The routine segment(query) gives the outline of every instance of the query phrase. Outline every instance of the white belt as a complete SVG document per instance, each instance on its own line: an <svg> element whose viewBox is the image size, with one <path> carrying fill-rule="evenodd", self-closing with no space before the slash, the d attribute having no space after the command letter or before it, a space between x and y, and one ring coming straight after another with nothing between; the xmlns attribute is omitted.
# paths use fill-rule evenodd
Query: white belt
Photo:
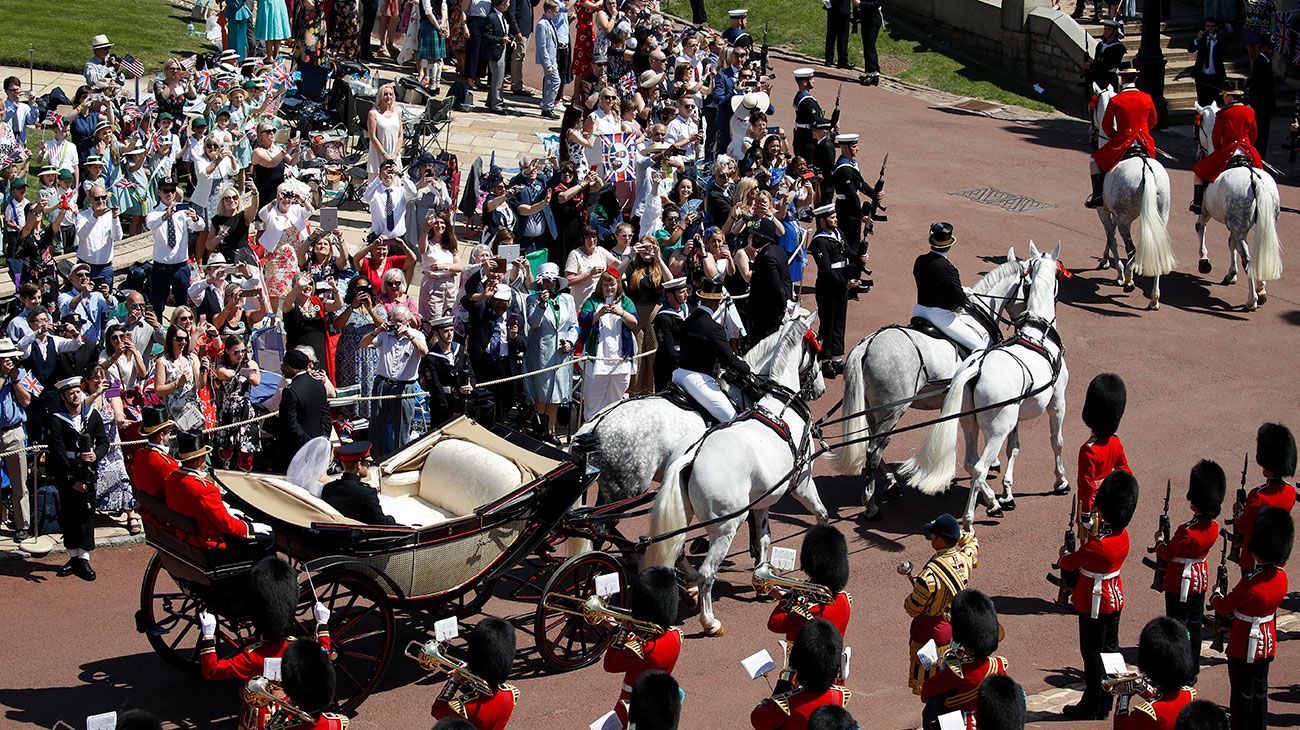
<svg viewBox="0 0 1300 730"><path fill-rule="evenodd" d="M832 269L838 269L843 268L847 265L847 261L840 261L832 264L830 267Z"/></svg>
<svg viewBox="0 0 1300 730"><path fill-rule="evenodd" d="M1109 573L1096 573L1086 570L1081 569L1079 572L1085 576L1093 579L1093 586L1091 594L1091 600L1090 617L1096 619L1099 615L1102 588L1105 581L1120 576L1120 570Z"/></svg>
<svg viewBox="0 0 1300 730"><path fill-rule="evenodd" d="M1186 602L1188 598L1191 578L1194 566L1205 563L1207 556L1203 556L1199 558L1190 558L1176 557L1171 561L1183 564L1183 569L1181 574L1180 589L1180 602Z"/></svg>
<svg viewBox="0 0 1300 730"><path fill-rule="evenodd" d="M795 124L795 129L812 129L814 125L810 124Z"/></svg>
<svg viewBox="0 0 1300 730"><path fill-rule="evenodd" d="M1248 637L1246 663L1254 663L1259 644L1263 637L1261 626L1267 623L1272 623L1275 618L1275 613L1271 613L1266 616L1257 617L1245 615L1235 610L1232 615L1238 620L1250 623L1250 628Z"/></svg>

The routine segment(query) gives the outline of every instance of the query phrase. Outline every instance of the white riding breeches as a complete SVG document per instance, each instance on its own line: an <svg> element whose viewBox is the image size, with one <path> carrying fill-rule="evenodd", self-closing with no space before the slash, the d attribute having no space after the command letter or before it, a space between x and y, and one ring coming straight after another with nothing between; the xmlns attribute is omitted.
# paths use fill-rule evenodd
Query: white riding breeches
<svg viewBox="0 0 1300 730"><path fill-rule="evenodd" d="M734 420L737 414L735 408L726 396L715 378L705 373L681 368L676 368L672 375L672 382L690 395L694 400L705 408L718 422L725 423Z"/></svg>
<svg viewBox="0 0 1300 730"><path fill-rule="evenodd" d="M974 352L987 349L990 343L988 336L975 320L967 314L939 308L915 305L912 316L923 318L933 324L951 339Z"/></svg>

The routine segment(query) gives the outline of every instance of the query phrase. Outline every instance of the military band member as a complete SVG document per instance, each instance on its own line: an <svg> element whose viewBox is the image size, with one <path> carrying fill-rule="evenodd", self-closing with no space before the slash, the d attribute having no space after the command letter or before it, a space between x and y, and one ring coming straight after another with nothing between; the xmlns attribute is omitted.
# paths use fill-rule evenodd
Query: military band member
<svg viewBox="0 0 1300 730"><path fill-rule="evenodd" d="M1168 617L1157 617L1148 622L1141 633L1138 650L1137 667L1145 677L1145 686L1141 690L1120 695L1113 727L1117 730L1173 730L1179 714L1184 707L1195 699L1195 690L1189 685L1195 681L1195 667L1197 663L1186 640L1186 631L1181 623Z"/></svg>
<svg viewBox="0 0 1300 730"><path fill-rule="evenodd" d="M1195 700L1183 708L1177 719L1175 730L1230 730L1230 720L1228 714L1222 708L1207 700Z"/></svg>
<svg viewBox="0 0 1300 730"><path fill-rule="evenodd" d="M1293 547L1294 526L1290 513L1278 507L1266 506L1258 510L1251 530L1249 546L1254 559L1252 571L1246 573L1227 596L1215 596L1210 602L1218 617L1232 617L1227 652L1231 697L1230 708L1233 730L1264 730L1267 721L1268 681L1269 669L1277 650L1276 613L1288 590L1288 580L1283 568Z"/></svg>
<svg viewBox="0 0 1300 730"><path fill-rule="evenodd" d="M859 134L840 134L835 138L840 155L836 162L831 176L838 219L838 224L853 258L849 273L856 279L865 273L869 275L871 271L866 268L868 244L866 238L871 231L871 222L863 208L859 194L865 195L877 204L883 202L883 193L879 193L863 179L856 160L859 147Z"/></svg>
<svg viewBox="0 0 1300 730"><path fill-rule="evenodd" d="M1027 704L1025 691L1009 676L1004 674L988 677L979 686L976 703L980 730L1023 730L1026 722Z"/></svg>
<svg viewBox="0 0 1300 730"><path fill-rule="evenodd" d="M678 366L672 376L672 382L687 393L721 423L729 422L736 417L736 410L719 385L715 376L719 365L723 365L733 376L744 377L751 373L748 364L733 352L722 325L714 320L713 311L721 299L723 292L722 285L707 279L697 292L699 303L686 319L682 328Z"/></svg>
<svg viewBox="0 0 1300 730"><path fill-rule="evenodd" d="M655 386L656 392L663 390L671 381L680 359L681 339L686 319L691 311L688 305L689 289L687 278L683 276L664 281L664 303L654 318L653 325L658 344L653 363Z"/></svg>
<svg viewBox="0 0 1300 730"><path fill-rule="evenodd" d="M1006 674L1009 665L1005 658L992 655L998 646L1000 632L996 610L990 598L979 590L965 589L955 596L951 606L952 642L950 649L941 659L938 672L926 680L922 689L921 698L925 705L922 715L924 729L934 730L939 727L938 716L959 710L965 719L967 728L976 728L978 691L982 682L989 677Z"/></svg>
<svg viewBox="0 0 1300 730"><path fill-rule="evenodd" d="M201 548L223 548L230 545L232 540L257 539L261 536L269 537L269 527L256 523L241 515L234 515L221 499L221 490L206 471L206 460L210 449L205 443L201 432L181 432L177 438L177 459L182 467L168 475L164 485L165 503L170 509L193 520L198 530L196 535L181 535L188 542Z"/></svg>
<svg viewBox="0 0 1300 730"><path fill-rule="evenodd" d="M1097 491L1095 502L1102 521L1100 533L1084 542L1080 550L1060 556L1059 565L1065 571L1079 571L1070 600L1079 618L1080 646L1084 665L1085 689L1079 702L1065 707L1063 712L1069 718L1100 720L1110 716L1111 698L1102 687L1104 675L1101 653L1119 652L1118 635L1119 621L1124 602L1121 568L1130 548L1130 538L1126 530L1136 508L1139 490L1136 479L1128 472L1116 470L1105 478Z"/></svg>
<svg viewBox="0 0 1300 730"><path fill-rule="evenodd" d="M627 730L677 730L680 719L681 706L683 698L681 689L675 679L667 672L655 669L644 671L635 681L627 707Z"/></svg>
<svg viewBox="0 0 1300 730"><path fill-rule="evenodd" d="M1244 574L1253 570L1255 558L1250 548L1250 537L1258 511L1265 506L1274 506L1290 513L1296 502L1297 496L1296 487L1285 479L1295 475L1297 460L1296 442L1290 430L1284 424L1266 423L1257 431L1256 460L1263 470L1266 483L1250 490L1242 506L1241 514L1234 517L1235 537L1241 540L1239 564Z"/></svg>
<svg viewBox="0 0 1300 730"><path fill-rule="evenodd" d="M606 652L603 661L603 671L623 674L623 680L615 712L621 722L628 723L627 703L632 696L634 685L641 674L649 670L660 670L671 674L680 655L683 639L680 629L673 626L677 619L679 596L677 580L672 568L652 567L640 572L632 588L631 612L634 618L651 623L663 628L663 632L655 636L645 636L623 629L618 632L618 637Z"/></svg>
<svg viewBox="0 0 1300 730"><path fill-rule="evenodd" d="M1155 103L1149 94L1137 88L1136 83L1138 72L1131 64L1124 64L1117 72L1121 85L1117 93L1110 101L1100 126L1100 133L1108 138L1108 143L1093 153L1090 159L1092 194L1084 205L1089 208L1100 208L1103 204L1102 195L1105 174L1126 157L1135 143L1141 145L1149 158L1156 155L1155 143L1150 131L1157 125L1157 113Z"/></svg>
<svg viewBox="0 0 1300 730"><path fill-rule="evenodd" d="M46 434L48 475L56 486L59 496L59 518L63 533L63 543L69 554L69 561L56 571L59 577L74 575L86 581L94 581L97 575L90 565L90 553L95 547L94 520L94 503L99 461L105 457L109 448L103 422L98 410L86 403L81 377L70 377L56 383L61 402L50 421Z"/></svg>
<svg viewBox="0 0 1300 730"><path fill-rule="evenodd" d="M850 276L850 253L844 238L837 225L837 215L834 203L828 203L813 210L816 220L817 229L809 246L809 251L817 263L817 275L815 285L815 295L819 317L819 338L822 343L821 353L823 374L832 378L844 372L844 334L850 293L857 290L859 282Z"/></svg>
<svg viewBox="0 0 1300 730"><path fill-rule="evenodd" d="M926 524L924 530L936 552L912 580L912 590L904 602L904 609L912 619L909 644L910 664L909 684L914 694L920 696L924 682L939 670L938 664L926 670L916 653L929 642L933 641L940 656L944 654L952 640L952 630L949 618L949 610L954 596L966 588L972 571L978 566L978 541L972 531L963 530L957 520L950 514L942 514L933 521Z"/></svg>
<svg viewBox="0 0 1300 730"><path fill-rule="evenodd" d="M1209 592L1211 579L1208 570L1207 558L1219 538L1219 525L1216 519L1221 510L1226 488L1226 477L1221 467L1213 461L1202 460L1192 468L1186 497L1193 514L1192 519L1179 526L1167 544L1161 541L1162 535L1157 531L1157 556L1167 563L1163 586L1166 615L1180 622L1187 630L1193 662L1193 675L1198 674L1205 595Z"/></svg>
<svg viewBox="0 0 1300 730"><path fill-rule="evenodd" d="M479 622L468 637L468 671L483 680L496 691L490 696L480 696L459 684L454 678L450 679L430 712L435 719L458 716L470 722L476 730L504 730L518 702L519 690L506 682L513 664L516 646L515 629L510 623L499 618L489 617ZM462 690L468 693L458 698L457 693Z"/></svg>
<svg viewBox="0 0 1300 730"><path fill-rule="evenodd" d="M814 69L805 67L796 69L792 73L798 89L793 99L793 106L795 110L795 126L792 138L792 149L795 155L812 162L814 153L813 129L816 122L826 118L817 98L811 93L814 86ZM833 111L830 120L832 127L838 122L839 109Z"/></svg>
<svg viewBox="0 0 1300 730"><path fill-rule="evenodd" d="M1079 449L1077 480L1077 528L1081 544L1097 534L1100 528L1095 502L1098 487L1103 479L1116 469L1131 473L1122 442L1116 433L1126 408L1126 386L1119 374L1103 373L1094 377L1087 390L1081 416L1090 433L1089 438ZM1060 491L1068 491L1068 485L1063 485Z"/></svg>
<svg viewBox="0 0 1300 730"><path fill-rule="evenodd" d="M1257 122L1254 110L1242 102L1245 91L1244 79L1225 79L1221 94L1225 105L1215 116L1213 134L1214 151L1193 166L1195 181L1193 202L1188 206L1191 212L1200 214L1206 186L1217 178L1227 167L1230 160L1237 154L1243 154L1248 157L1253 168L1262 169L1263 161L1255 145L1257 134Z"/></svg>
<svg viewBox="0 0 1300 730"><path fill-rule="evenodd" d="M838 529L829 525L815 525L806 532L800 556L801 567L812 583L823 587L834 597L830 603L818 603L801 594L789 593L776 604L768 622L768 630L785 636L786 640L793 641L806 622L811 621L799 612L805 612L813 618L823 618L831 622L844 638L847 634L847 626L851 615L852 597L844 590L849 578L849 566L846 540Z"/></svg>
<svg viewBox="0 0 1300 730"><path fill-rule="evenodd" d="M846 688L834 684L840 669L843 641L839 631L826 619L816 619L802 626L789 655L789 665L793 673L793 688L775 693L764 700L750 713L751 726L757 730L804 730L812 713L819 707L825 705L846 706L851 694Z"/></svg>
<svg viewBox="0 0 1300 730"><path fill-rule="evenodd" d="M822 705L813 712L809 718L806 728L808 730L858 730L859 725L849 712L843 707L835 705Z"/></svg>
<svg viewBox="0 0 1300 730"><path fill-rule="evenodd" d="M465 401L473 392L475 379L466 348L454 339L454 317L448 315L432 319L429 323L433 336L429 341L429 350L421 359L418 371L419 384L428 394L428 407L432 426L436 428L465 412Z"/></svg>
<svg viewBox="0 0 1300 730"><path fill-rule="evenodd" d="M474 725L466 720L457 716L453 716L440 719L433 725L433 730L475 730Z"/></svg>
<svg viewBox="0 0 1300 730"><path fill-rule="evenodd" d="M385 514L378 498L378 491L366 481L369 474L369 466L374 464L371 454L371 443L367 441L355 441L336 446L334 453L343 470L341 476L323 487L320 495L321 499L328 503L344 516L366 524L381 525L397 525L396 519Z"/></svg>
<svg viewBox="0 0 1300 730"><path fill-rule="evenodd" d="M262 715L263 722L257 725L257 730L269 730L273 727L288 730L346 730L350 724L348 718L342 715L325 711L334 704L336 687L335 670L328 652L315 642L303 639L295 639L289 643L283 654L282 675L283 692L288 703L309 716L301 719L291 718L286 720L287 725L269 724L276 708L272 706L264 708Z"/></svg>
<svg viewBox="0 0 1300 730"><path fill-rule="evenodd" d="M968 354L986 349L990 341L988 333L964 309L968 299L957 268L947 257L956 240L952 224L945 222L931 224L928 242L931 249L914 260L913 273L918 298L911 315L928 321Z"/></svg>

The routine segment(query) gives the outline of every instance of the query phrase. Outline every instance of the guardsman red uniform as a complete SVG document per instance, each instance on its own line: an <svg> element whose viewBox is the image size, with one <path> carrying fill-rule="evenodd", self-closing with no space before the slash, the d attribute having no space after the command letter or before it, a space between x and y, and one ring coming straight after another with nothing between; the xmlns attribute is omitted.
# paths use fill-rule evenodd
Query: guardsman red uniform
<svg viewBox="0 0 1300 730"><path fill-rule="evenodd" d="M842 637L847 637L847 627L851 615L852 597L844 590L849 578L849 569L846 540L839 530L829 525L816 525L808 530L803 541L800 566L814 584L824 587L835 598L827 604L788 594L774 608L768 622L768 630L785 636L786 641L793 641L804 624L810 619L800 613L806 611L813 618L825 618L839 630Z"/></svg>
<svg viewBox="0 0 1300 730"><path fill-rule="evenodd" d="M935 538L940 538L947 547L939 548L912 580L912 590L904 602L904 610L912 619L909 634L909 684L914 694L920 695L924 681L940 669L937 664L926 670L917 656L917 651L933 640L941 657L952 639L952 629L947 615L954 596L966 587L972 570L978 566L978 541L973 533L962 531L954 516L944 514L924 526L934 545Z"/></svg>
<svg viewBox="0 0 1300 730"><path fill-rule="evenodd" d="M436 719L457 716L469 721L477 730L504 730L519 699L519 690L512 685L502 684L490 698L477 696L451 701L440 698L433 706L431 714Z"/></svg>
<svg viewBox="0 0 1300 730"><path fill-rule="evenodd" d="M469 636L467 664L468 671L496 690L489 696L483 696L457 683L455 679L450 680L430 711L434 718L460 717L468 721L478 730L504 730L519 700L519 692L516 687L506 684L515 654L515 629L509 622L489 616L478 623ZM460 691L467 691L465 695L457 697Z"/></svg>
<svg viewBox="0 0 1300 730"><path fill-rule="evenodd" d="M282 668L283 683L271 686L272 694L301 711L307 717L301 718L295 715L277 714L278 704L252 694L247 684L244 691L246 705L257 704L251 725L241 726L241 730L347 730L350 721L344 716L323 711L335 700L336 676L329 653L310 641L300 639L290 642L284 653ZM270 722L274 716L277 722Z"/></svg>
<svg viewBox="0 0 1300 730"><path fill-rule="evenodd" d="M1126 83L1111 100L1101 123L1101 133L1109 137L1107 144L1093 153L1092 157L1102 172L1108 172L1121 161L1135 142L1140 143L1150 158L1156 156L1155 143L1150 131L1157 123L1156 107L1150 95L1140 90L1132 83Z"/></svg>
<svg viewBox="0 0 1300 730"><path fill-rule="evenodd" d="M820 693L797 689L775 695L762 703L751 712L751 726L757 730L804 730L813 712L819 707L826 705L847 706L852 693L846 688L836 685Z"/></svg>
<svg viewBox="0 0 1300 730"><path fill-rule="evenodd" d="M1114 730L1175 730L1178 715L1186 705L1195 699L1196 695L1194 688L1187 687L1178 690L1170 696L1165 696L1149 691L1131 696L1127 707L1124 712L1117 712L1114 722Z"/></svg>
<svg viewBox="0 0 1300 730"><path fill-rule="evenodd" d="M1235 153L1246 153L1251 159L1253 168L1262 168L1262 160L1254 144L1257 134L1256 118L1254 110L1240 101L1237 95L1227 107L1216 114L1212 139L1215 151L1194 165L1193 171L1197 178L1206 182L1213 182L1226 167L1229 160Z"/></svg>
<svg viewBox="0 0 1300 730"><path fill-rule="evenodd" d="M920 698L927 704L922 716L924 728L938 728L938 716L957 711L962 711L968 730L976 728L979 687L986 677L1007 674L1008 663L1003 657L991 655L999 645L999 628L996 610L988 596L977 590L967 589L959 593L953 600L952 609L953 642L959 649L946 655L939 672L925 681Z"/></svg>
<svg viewBox="0 0 1300 730"><path fill-rule="evenodd" d="M640 572L631 588L632 617L665 628L660 635L649 637L628 633L625 639L615 641L606 652L603 662L604 672L624 674L618 701L615 706L615 713L623 724L627 724L627 705L638 677L647 670L656 669L671 674L679 657L683 642L681 631L671 626L677 619L679 599L678 587L674 572L669 568L653 567Z"/></svg>
<svg viewBox="0 0 1300 730"><path fill-rule="evenodd" d="M1168 543L1161 541L1162 535L1157 534L1156 553L1166 566L1162 588L1165 595L1165 614L1178 621L1186 628L1191 654L1194 660L1193 675L1198 674L1205 595L1211 589L1207 558L1219 539L1220 528L1216 519L1221 510L1226 488L1226 476L1218 463L1203 459L1191 469L1186 497L1194 512L1193 518L1177 528Z"/></svg>
<svg viewBox="0 0 1300 730"><path fill-rule="evenodd" d="M845 590L835 594L835 599L829 603L820 603L809 601L801 602L813 618L824 618L831 622L842 634L846 632L851 613L852 598ZM794 603L782 600L774 609L768 621L768 630L774 633L783 634L786 640L791 641L797 636L799 630L808 620L794 610Z"/></svg>
<svg viewBox="0 0 1300 730"><path fill-rule="evenodd" d="M824 705L846 706L851 696L847 689L833 684L840 669L840 660L843 649L843 640L837 629L825 619L814 619L802 627L789 653L789 667L793 674L793 687L787 691L780 691L765 699L750 713L751 726L757 730L805 730L812 712Z"/></svg>
<svg viewBox="0 0 1300 730"><path fill-rule="evenodd" d="M1265 423L1257 433L1256 462L1265 470L1268 481L1247 494L1241 513L1233 519L1241 540L1239 564L1244 573L1251 571L1256 561L1250 550L1250 538L1256 516L1261 508L1272 505L1290 513L1297 501L1296 487L1284 479L1295 476L1297 453L1294 437L1288 428L1280 424Z"/></svg>
<svg viewBox="0 0 1300 730"><path fill-rule="evenodd" d="M1146 678L1140 691L1120 694L1113 727L1117 730L1174 730L1178 716L1184 706L1195 699L1195 692L1189 685L1193 680L1196 660L1186 639L1186 630L1180 622L1168 617L1158 617L1147 623L1141 634L1138 652L1138 668Z"/></svg>
<svg viewBox="0 0 1300 730"><path fill-rule="evenodd" d="M1070 598L1072 606L1077 613L1095 618L1120 612L1124 606L1123 582L1120 572L1130 548L1130 539L1126 529L1115 531L1104 529L1097 536L1089 540L1077 551L1060 557L1060 568L1069 571L1080 571Z"/></svg>
<svg viewBox="0 0 1300 730"><path fill-rule="evenodd" d="M250 527L247 523L231 515L221 497L220 487L204 473L191 468L181 467L167 477L164 487L166 505L171 509L193 520L199 531L198 535L181 535L190 543L203 548L224 547L226 539L231 537L246 538L250 536Z"/></svg>
<svg viewBox="0 0 1300 730"><path fill-rule="evenodd" d="M1244 575L1228 596L1216 596L1210 601L1218 617L1232 619L1227 650L1231 696L1230 709L1235 729L1264 730L1267 719L1268 683L1269 668L1277 650L1275 614L1288 591L1287 575L1281 567L1289 557L1294 538L1294 525L1289 513L1277 507L1268 506L1260 509L1253 525L1249 546L1257 561L1254 570Z"/></svg>
<svg viewBox="0 0 1300 730"><path fill-rule="evenodd" d="M1097 488L1107 475L1117 469L1131 473L1122 442L1116 434L1126 407L1126 387L1121 377L1112 373L1102 373L1093 378L1088 387L1081 416L1092 435L1079 449L1077 478L1078 502L1076 513L1076 527L1082 544L1099 532L1100 524L1094 503Z"/></svg>

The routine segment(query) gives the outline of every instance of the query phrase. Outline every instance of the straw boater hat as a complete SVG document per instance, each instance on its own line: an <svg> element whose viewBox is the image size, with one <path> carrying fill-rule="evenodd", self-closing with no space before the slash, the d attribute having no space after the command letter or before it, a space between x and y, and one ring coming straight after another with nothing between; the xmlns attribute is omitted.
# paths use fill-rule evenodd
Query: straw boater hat
<svg viewBox="0 0 1300 730"><path fill-rule="evenodd" d="M25 357L22 351L17 348L11 338L7 337L0 337L0 358L8 357L11 358L21 358Z"/></svg>
<svg viewBox="0 0 1300 730"><path fill-rule="evenodd" d="M949 248L957 241L953 235L953 227L950 223L944 222L938 222L931 225L930 230L929 243L932 249L945 249Z"/></svg>

